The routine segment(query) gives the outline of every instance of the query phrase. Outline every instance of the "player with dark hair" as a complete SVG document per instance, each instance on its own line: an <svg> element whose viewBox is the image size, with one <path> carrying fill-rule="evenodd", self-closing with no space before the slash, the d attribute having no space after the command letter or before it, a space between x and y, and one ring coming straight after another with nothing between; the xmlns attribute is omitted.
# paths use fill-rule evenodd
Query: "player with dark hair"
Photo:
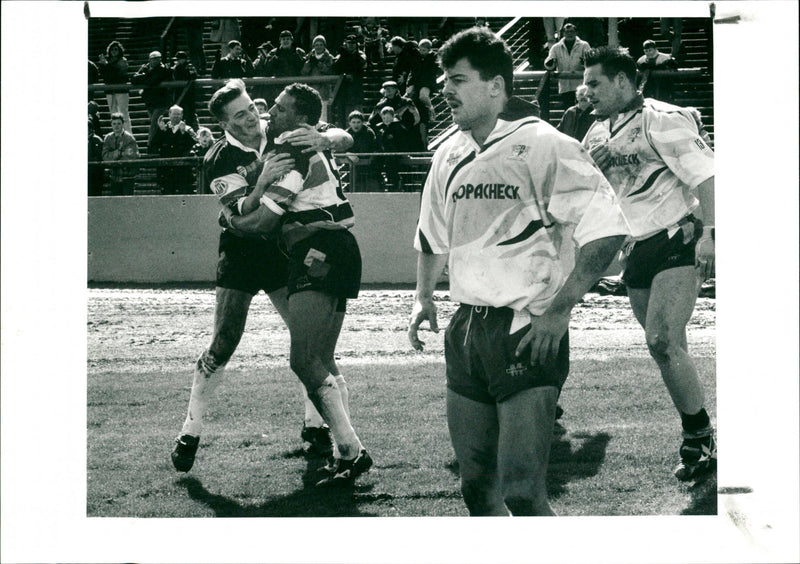
<svg viewBox="0 0 800 564"><path fill-rule="evenodd" d="M558 394L567 376L569 361L568 327L571 309L606 270L628 231L612 190L580 144L539 119L537 107L513 96L513 69L510 51L505 42L486 28L471 28L451 37L438 52L446 80L442 93L460 130L436 151L424 189L414 247L419 251L416 295L408 332L411 345L420 351L424 344L418 337L420 323L427 319L433 332L438 330L433 293L438 276L448 263L451 299L461 304L451 321L445 336L447 423L460 470L462 495L471 515L554 515L547 499L546 476ZM573 265L570 235L580 247Z"/></svg>
<svg viewBox="0 0 800 564"><path fill-rule="evenodd" d="M330 428L334 439L334 461L329 467L329 475L318 482L320 487L347 485L371 467L372 461L355 432L350 421L347 386L333 359L345 312L347 299L357 297L360 288L361 258L358 244L349 229L355 224L353 211L342 190L338 173L329 151L319 149L310 153L288 150L295 160L292 170L275 182L258 184L242 205L242 215L236 215L229 209L224 209L224 223L235 230L252 235L266 235L278 232L288 254L288 323L291 341L290 363L314 404ZM283 89L270 110L269 147L280 147L297 128L303 131L318 123L322 109L321 98L315 89L295 82Z"/></svg>
<svg viewBox="0 0 800 564"><path fill-rule="evenodd" d="M701 283L713 273L715 254L714 229L714 154L703 138L691 110L642 96L636 89L636 63L623 48L600 47L586 53L584 78L588 97L598 117L582 141L615 190L632 232L623 250L625 264L623 276L633 313L644 329L649 352L657 364L672 400L682 419L683 441L679 451L680 462L674 473L681 480L690 480L716 469L716 449L713 430L705 405L704 391L695 364L688 353L686 327L694 309ZM702 221L693 214L699 207L702 213Z"/></svg>
<svg viewBox="0 0 800 564"><path fill-rule="evenodd" d="M288 263L275 238L248 238L231 229L224 229L220 235L216 288L216 304L213 335L210 347L202 353L196 364L187 417L172 453L172 461L177 470L187 472L193 465L208 404L220 382L226 365L241 339L252 298L262 289L267 294L284 321L288 321L287 287ZM335 128L319 131L307 127L287 137L286 150L276 151L268 142L265 124L247 93L242 79L232 79L214 93L209 103L209 111L219 122L225 134L206 154L204 161L204 175L225 210L231 213L240 213L248 195L255 190L262 190L290 171L296 162L289 152L301 153L320 147L333 147L343 151L350 147L352 140L343 130ZM304 425L300 436L317 454L326 455L331 451L330 431L306 395Z"/></svg>

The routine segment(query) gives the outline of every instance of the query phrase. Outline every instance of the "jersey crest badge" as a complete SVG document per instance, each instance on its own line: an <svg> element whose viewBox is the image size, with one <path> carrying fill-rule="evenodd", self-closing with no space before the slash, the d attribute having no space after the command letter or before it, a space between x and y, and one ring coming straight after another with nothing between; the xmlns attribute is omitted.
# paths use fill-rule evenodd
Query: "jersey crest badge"
<svg viewBox="0 0 800 564"><path fill-rule="evenodd" d="M456 152L449 155L447 162L448 167L452 167L456 165L459 161L461 157L461 153L460 152Z"/></svg>
<svg viewBox="0 0 800 564"><path fill-rule="evenodd" d="M239 165L241 166L237 166L236 170L239 175L245 178L246 178L247 174L247 169L243 166Z"/></svg>
<svg viewBox="0 0 800 564"><path fill-rule="evenodd" d="M511 154L508 158L515 160L524 160L528 156L529 150L528 145L519 144L517 145L513 145L511 149Z"/></svg>
<svg viewBox="0 0 800 564"><path fill-rule="evenodd" d="M629 142L632 143L638 138L641 133L641 128L637 127L633 128L630 135Z"/></svg>
<svg viewBox="0 0 800 564"><path fill-rule="evenodd" d="M227 182L219 178L211 182L210 186L213 192L217 195L221 195L225 193L227 189Z"/></svg>

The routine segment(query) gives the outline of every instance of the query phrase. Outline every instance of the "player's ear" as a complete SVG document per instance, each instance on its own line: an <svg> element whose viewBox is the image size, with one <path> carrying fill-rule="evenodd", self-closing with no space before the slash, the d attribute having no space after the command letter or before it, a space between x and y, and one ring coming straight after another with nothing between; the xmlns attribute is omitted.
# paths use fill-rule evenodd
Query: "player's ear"
<svg viewBox="0 0 800 564"><path fill-rule="evenodd" d="M505 92L505 81L501 75L496 75L490 82L490 94L493 98Z"/></svg>

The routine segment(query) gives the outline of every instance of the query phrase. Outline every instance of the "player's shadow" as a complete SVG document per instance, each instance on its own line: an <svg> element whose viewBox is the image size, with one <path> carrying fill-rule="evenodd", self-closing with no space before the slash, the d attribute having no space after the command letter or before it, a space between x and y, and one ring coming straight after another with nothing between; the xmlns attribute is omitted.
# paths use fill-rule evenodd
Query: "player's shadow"
<svg viewBox="0 0 800 564"><path fill-rule="evenodd" d="M185 487L190 498L206 505L213 510L216 517L338 517L375 516L375 514L362 512L358 506L358 497L372 490L373 486L354 484L348 487L318 488L314 485L325 475L320 473L319 468L325 463L324 459L315 457L306 457L307 461L306 469L302 477L303 487L290 494L276 497L259 504L243 504L238 500L208 491L198 479L192 476L185 476L178 481L178 485ZM302 451L288 455L304 456Z"/></svg>
<svg viewBox="0 0 800 564"><path fill-rule="evenodd" d="M571 481L588 478L597 474L605 459L607 446L611 437L608 433L602 432L593 435L574 433L572 437L585 440L574 450L567 434L562 426L557 422L551 447L547 477L547 484L548 494L551 499L556 499L566 491L566 485Z"/></svg>
<svg viewBox="0 0 800 564"><path fill-rule="evenodd" d="M697 481L689 487L689 491L691 499L688 507L681 512L682 515L718 515L718 495L716 473L701 480Z"/></svg>

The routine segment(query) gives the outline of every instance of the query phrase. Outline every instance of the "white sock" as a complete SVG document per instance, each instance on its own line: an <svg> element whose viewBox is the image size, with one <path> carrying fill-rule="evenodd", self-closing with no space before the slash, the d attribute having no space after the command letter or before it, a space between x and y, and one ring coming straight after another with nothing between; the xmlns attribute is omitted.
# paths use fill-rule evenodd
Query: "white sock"
<svg viewBox="0 0 800 564"><path fill-rule="evenodd" d="M342 402L342 398L333 376L329 375L320 387L313 392L318 400L318 407L330 429L341 458L350 460L357 457L363 447L355 432L345 411Z"/></svg>
<svg viewBox="0 0 800 564"><path fill-rule="evenodd" d="M304 400L304 424L308 427L322 427L324 420L310 399L307 391L304 385L301 383L302 392Z"/></svg>
<svg viewBox="0 0 800 564"><path fill-rule="evenodd" d="M203 418L207 410L208 404L221 380L225 369L225 365L214 368L204 361L205 353L198 361L195 368L194 375L187 416L182 429L181 433L199 437L202 430Z"/></svg>
<svg viewBox="0 0 800 564"><path fill-rule="evenodd" d="M339 374L334 376L336 383L338 389L342 397L342 401L343 407L349 419L351 415L349 407L349 391L345 380L343 375Z"/></svg>

